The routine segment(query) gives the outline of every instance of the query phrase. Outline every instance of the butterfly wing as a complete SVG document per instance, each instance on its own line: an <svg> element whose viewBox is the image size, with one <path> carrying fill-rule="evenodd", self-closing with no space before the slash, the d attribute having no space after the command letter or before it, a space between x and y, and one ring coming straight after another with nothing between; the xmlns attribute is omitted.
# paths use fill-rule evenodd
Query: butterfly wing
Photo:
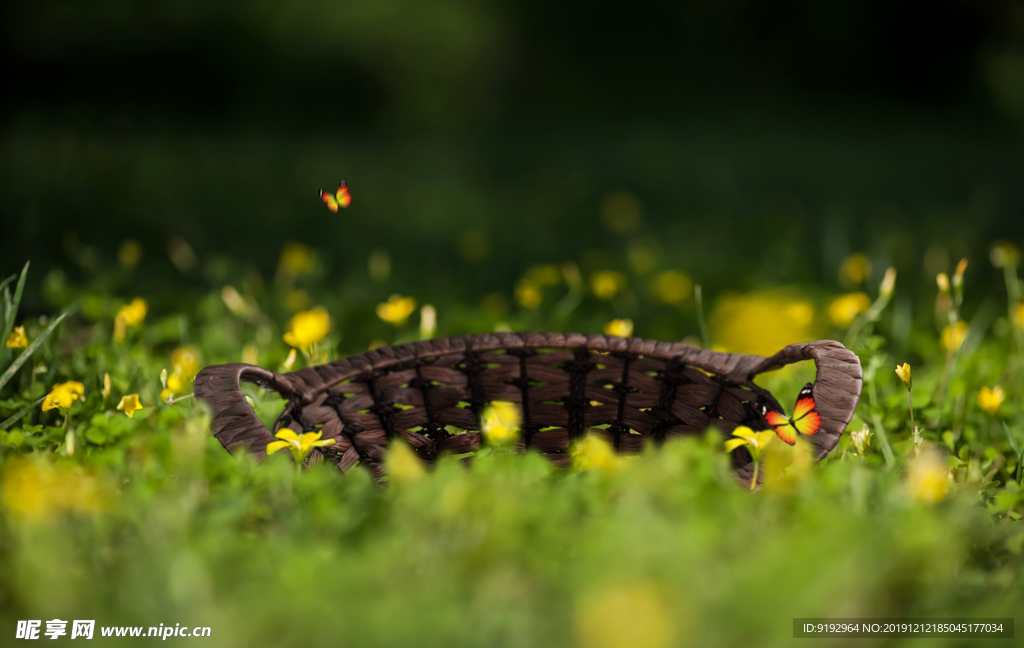
<svg viewBox="0 0 1024 648"><path fill-rule="evenodd" d="M808 435L813 435L821 428L821 417L816 408L816 402L813 396L813 384L807 383L798 395L792 419L793 425L801 434Z"/></svg>
<svg viewBox="0 0 1024 648"><path fill-rule="evenodd" d="M334 195L323 191L322 189L318 189L319 196L331 212L337 213L339 208L339 203Z"/></svg>
<svg viewBox="0 0 1024 648"><path fill-rule="evenodd" d="M766 411L765 418L774 429L777 435L781 440L790 445L794 445L796 441L796 434L797 430L788 418L783 415L773 411Z"/></svg>
<svg viewBox="0 0 1024 648"><path fill-rule="evenodd" d="M339 185L335 196L336 202L341 208L347 208L351 203L351 196L347 186L347 182L343 179ZM337 211L336 207L335 209L331 211Z"/></svg>

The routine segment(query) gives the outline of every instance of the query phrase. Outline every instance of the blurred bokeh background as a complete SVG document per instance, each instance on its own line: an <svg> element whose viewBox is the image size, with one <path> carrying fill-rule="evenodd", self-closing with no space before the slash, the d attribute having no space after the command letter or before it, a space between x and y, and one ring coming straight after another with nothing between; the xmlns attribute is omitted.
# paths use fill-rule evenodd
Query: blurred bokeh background
<svg viewBox="0 0 1024 648"><path fill-rule="evenodd" d="M101 282L122 299L144 292L156 308L197 288L247 281L249 291L274 278L286 242L303 243L316 252L315 275L349 299L374 304L396 291L450 309L467 303L508 320L517 307L514 287L530 266L571 262L588 278L605 268L625 269L629 287L600 319L631 316L642 335L679 339L696 332L690 297L663 311L644 307L646 286L670 269L701 285L712 303L726 293L799 285L828 294L858 287L840 285L840 264L854 252L872 261L863 286L876 286L887 265L899 269L902 287L927 282L965 255L982 262L993 239L1020 241L1023 234L1024 6L1015 1L742 0L622 3L373 0L368 2L184 0L157 4L118 0L11 1L0 10L5 98L0 107L0 256L5 276L31 258L36 288L25 291L28 313L49 308L66 285ZM332 215L316 198L317 187L332 188L347 177L354 199L351 209ZM969 285L993 270L978 262L968 277ZM931 309L931 290L919 307Z"/></svg>

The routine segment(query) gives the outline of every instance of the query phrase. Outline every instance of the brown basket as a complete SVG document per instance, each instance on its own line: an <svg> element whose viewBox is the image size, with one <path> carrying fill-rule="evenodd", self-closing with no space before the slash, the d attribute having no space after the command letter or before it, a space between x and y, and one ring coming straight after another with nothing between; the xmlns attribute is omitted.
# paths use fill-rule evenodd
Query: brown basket
<svg viewBox="0 0 1024 648"><path fill-rule="evenodd" d="M833 449L855 412L863 383L859 358L834 340L791 345L771 357L711 352L677 343L594 335L550 333L496 333L437 339L381 348L360 355L285 374L242 363L208 366L197 375L193 391L212 408L214 435L231 453L242 447L261 459L279 427L308 431L321 428L325 439L336 439L336 444L313 453L312 460L329 459L345 472L360 462L369 465L376 477L384 475L383 462L387 442L399 434L428 465L442 452L467 453L482 445L479 432L451 434L445 426L477 431L480 411L491 400L513 401L521 407L523 419L519 450L534 449L562 465L567 459L567 447L594 426L609 425L592 431L603 435L622 453L638 453L645 442L661 443L672 436L703 433L711 424L727 436L739 424L762 430L769 427L754 405L763 402L769 409L784 410L774 396L752 382L756 375L802 360L815 360L817 370L813 393L822 419L821 430L809 438L819 459ZM243 397L239 381L251 382L279 393L289 401L271 431L265 427ZM741 448L733 453L738 478L749 483L752 468L750 456Z"/></svg>

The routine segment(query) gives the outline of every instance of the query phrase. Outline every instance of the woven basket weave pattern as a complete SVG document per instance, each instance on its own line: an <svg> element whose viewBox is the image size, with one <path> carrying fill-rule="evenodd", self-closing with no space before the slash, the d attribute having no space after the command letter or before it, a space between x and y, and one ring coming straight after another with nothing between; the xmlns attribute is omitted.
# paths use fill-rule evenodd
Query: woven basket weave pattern
<svg viewBox="0 0 1024 648"><path fill-rule="evenodd" d="M677 435L703 433L710 425L727 434L740 424L764 430L768 425L752 405L758 401L780 411L779 401L752 381L759 374L799 360L814 360L818 366L814 390L823 428L810 439L819 458L833 448L854 413L861 389L861 366L856 356L836 342L827 341L789 346L770 358L706 351L684 345L631 338L545 333L462 336L394 346L284 375L242 363L207 367L196 377L195 394L210 404L214 415L214 433L230 452L242 447L261 458L280 426L308 432L317 429L337 443L319 453L345 471L362 462L381 476L387 442L401 436L427 464L433 462L440 452L465 453L480 447L479 414L488 402L502 400L518 403L523 416L519 449L540 451L557 463L564 463L569 444L588 432L604 435L620 453L638 453L646 442L658 443ZM280 393L290 401L271 431L266 430L240 392L239 381L251 381ZM738 475L749 480L751 458L742 449L733 453ZM446 426L471 431L452 435Z"/></svg>

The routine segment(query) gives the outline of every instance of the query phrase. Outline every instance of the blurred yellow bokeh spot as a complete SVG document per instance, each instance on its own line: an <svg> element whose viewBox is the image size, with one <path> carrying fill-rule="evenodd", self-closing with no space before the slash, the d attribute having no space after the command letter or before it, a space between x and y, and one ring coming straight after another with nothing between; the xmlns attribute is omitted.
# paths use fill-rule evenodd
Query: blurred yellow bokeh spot
<svg viewBox="0 0 1024 648"><path fill-rule="evenodd" d="M677 610L671 610L665 597L656 584L648 580L637 580L599 589L583 599L577 607L576 616L576 631L579 645L585 648L666 648L671 645L676 634L677 623L682 618Z"/></svg>
<svg viewBox="0 0 1024 648"><path fill-rule="evenodd" d="M742 295L726 295L719 300L710 319L713 337L716 343L730 352L747 354L772 355L787 345L810 341L813 337L814 308L807 300L781 292L760 292Z"/></svg>

